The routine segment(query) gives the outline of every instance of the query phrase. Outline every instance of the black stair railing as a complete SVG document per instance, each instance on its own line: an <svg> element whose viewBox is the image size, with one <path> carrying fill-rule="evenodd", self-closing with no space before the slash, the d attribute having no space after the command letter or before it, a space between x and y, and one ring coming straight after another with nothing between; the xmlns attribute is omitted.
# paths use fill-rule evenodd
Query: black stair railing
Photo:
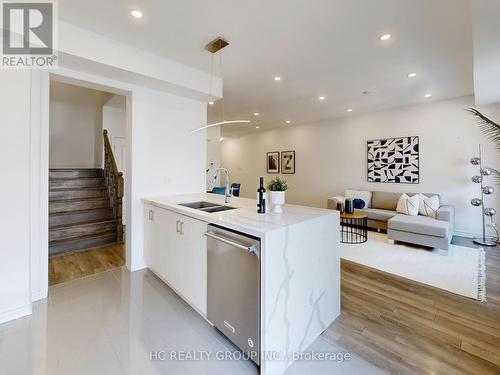
<svg viewBox="0 0 500 375"><path fill-rule="evenodd" d="M124 184L123 173L118 170L109 139L107 130L103 130L104 142L104 177L110 200L110 204L113 210L113 214L116 221L117 244L123 243L124 235L122 217L122 203L124 192Z"/></svg>

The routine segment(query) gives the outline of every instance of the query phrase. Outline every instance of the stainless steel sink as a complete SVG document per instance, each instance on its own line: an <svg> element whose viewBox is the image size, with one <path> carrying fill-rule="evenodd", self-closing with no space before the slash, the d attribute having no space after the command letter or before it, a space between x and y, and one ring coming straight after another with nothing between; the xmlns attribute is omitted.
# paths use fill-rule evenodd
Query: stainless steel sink
<svg viewBox="0 0 500 375"><path fill-rule="evenodd" d="M236 207L224 206L216 206L218 207L214 207L204 208L200 209L200 211L211 213L213 213L225 211L236 209Z"/></svg>
<svg viewBox="0 0 500 375"><path fill-rule="evenodd" d="M195 209L202 209L214 207L220 207L220 204L210 203L212 202L201 201L197 201L199 202L182 203L178 205L182 206Z"/></svg>

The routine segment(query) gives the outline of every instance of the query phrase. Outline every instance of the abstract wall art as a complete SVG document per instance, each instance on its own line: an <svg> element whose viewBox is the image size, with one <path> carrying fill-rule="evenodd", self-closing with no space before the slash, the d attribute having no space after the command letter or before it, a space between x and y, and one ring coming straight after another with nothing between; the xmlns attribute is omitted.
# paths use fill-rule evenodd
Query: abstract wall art
<svg viewBox="0 0 500 375"><path fill-rule="evenodd" d="M367 178L368 182L391 183L398 183L417 184L420 182L419 159L419 136L412 136L410 137L395 138L375 140L369 140L367 143Z"/></svg>

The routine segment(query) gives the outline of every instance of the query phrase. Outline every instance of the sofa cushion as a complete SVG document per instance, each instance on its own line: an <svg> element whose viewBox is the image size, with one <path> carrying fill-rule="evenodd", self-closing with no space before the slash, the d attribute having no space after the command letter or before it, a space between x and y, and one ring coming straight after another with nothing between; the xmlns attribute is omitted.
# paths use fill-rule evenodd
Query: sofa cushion
<svg viewBox="0 0 500 375"><path fill-rule="evenodd" d="M370 209L371 205L372 193L369 191L363 191L353 190L347 189L349 190L346 190L344 195L346 200L347 199L349 198L354 199L362 199L365 203L365 207Z"/></svg>
<svg viewBox="0 0 500 375"><path fill-rule="evenodd" d="M389 192L373 191L372 194L371 204L370 208L376 208L388 210L396 210L397 204L403 192ZM439 194L431 193L423 193L427 196L432 196L437 195L439 199ZM406 193L407 195L412 196L417 193Z"/></svg>
<svg viewBox="0 0 500 375"><path fill-rule="evenodd" d="M353 199L353 205L355 209L361 209L365 208L366 205L364 200L358 198L354 198L356 199Z"/></svg>
<svg viewBox="0 0 500 375"><path fill-rule="evenodd" d="M398 214L395 211L379 209L371 208L367 209L358 210L366 213L368 219L382 221L387 221L391 218Z"/></svg>
<svg viewBox="0 0 500 375"><path fill-rule="evenodd" d="M436 214L438 209L439 209L440 205L439 196L435 195L429 197L424 195L425 194L419 194L420 199L419 208L419 215L427 216L432 218L436 218Z"/></svg>
<svg viewBox="0 0 500 375"><path fill-rule="evenodd" d="M447 222L438 220L424 216L411 216L399 214L388 220L388 228L390 229L425 235L440 237L448 237L451 225Z"/></svg>
<svg viewBox="0 0 500 375"><path fill-rule="evenodd" d="M398 201L401 195L401 193L382 192L378 191L374 191L372 194L372 202L371 207L374 208L386 210L390 210L395 211L397 206Z"/></svg>
<svg viewBox="0 0 500 375"><path fill-rule="evenodd" d="M418 194L411 196L411 197L406 194L402 194L400 198L397 205L396 211L399 213L408 215L413 216L417 216L419 211L419 205L420 197Z"/></svg>

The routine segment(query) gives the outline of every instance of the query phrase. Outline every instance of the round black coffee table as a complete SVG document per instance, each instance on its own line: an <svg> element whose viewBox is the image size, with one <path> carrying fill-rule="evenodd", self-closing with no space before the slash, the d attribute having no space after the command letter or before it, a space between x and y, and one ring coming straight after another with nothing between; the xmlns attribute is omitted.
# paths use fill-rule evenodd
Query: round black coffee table
<svg viewBox="0 0 500 375"><path fill-rule="evenodd" d="M342 213L340 214L341 234L341 242L349 244L356 244L365 243L367 240L367 214L360 211L356 211L352 214Z"/></svg>

